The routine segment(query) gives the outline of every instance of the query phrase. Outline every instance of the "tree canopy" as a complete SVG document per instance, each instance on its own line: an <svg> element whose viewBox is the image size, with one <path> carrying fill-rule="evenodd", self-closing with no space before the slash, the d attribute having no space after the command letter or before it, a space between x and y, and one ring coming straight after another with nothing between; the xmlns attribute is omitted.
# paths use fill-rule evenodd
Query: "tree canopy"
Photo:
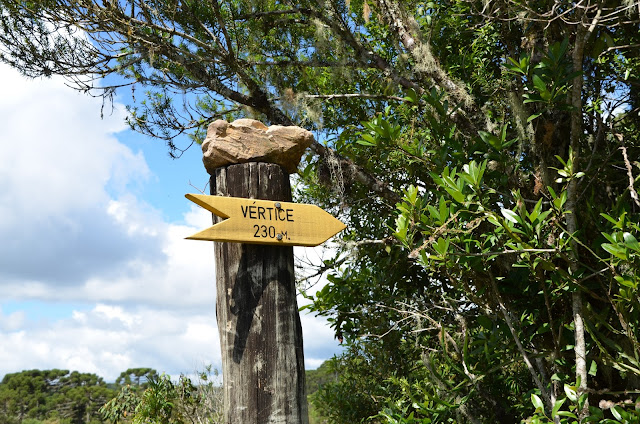
<svg viewBox="0 0 640 424"><path fill-rule="evenodd" d="M326 261L320 271L329 270L329 283L313 298L312 311L328 316L349 350L333 363L340 378L315 399L333 422L354 422L371 417L384 422L516 422L527 417L533 422L590 421L638 422L635 400L640 390L639 297L640 236L639 161L640 3L636 0L432 0L326 0L322 1L228 0L0 0L0 59L30 76L64 75L78 89L109 99L119 88L132 92L129 121L134 130L166 141L172 155L202 139L208 123L219 118L255 117L270 124L299 125L314 131L317 139L301 168L298 198L316 202L338 214L348 225L335 257Z"/></svg>

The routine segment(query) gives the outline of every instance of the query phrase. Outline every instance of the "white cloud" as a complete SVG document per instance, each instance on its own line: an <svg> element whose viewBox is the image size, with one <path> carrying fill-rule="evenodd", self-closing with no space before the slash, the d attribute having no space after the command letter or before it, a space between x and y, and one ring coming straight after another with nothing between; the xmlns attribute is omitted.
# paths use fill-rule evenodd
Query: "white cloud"
<svg viewBox="0 0 640 424"><path fill-rule="evenodd" d="M301 312L301 321L303 332L303 339L305 355L305 367L308 369L315 369L323 362L342 350L339 346L339 342L335 339L333 330L329 326L325 319L315 317L312 315Z"/></svg>
<svg viewBox="0 0 640 424"><path fill-rule="evenodd" d="M119 222L108 212L111 199L107 189L123 195L127 181L148 178L149 170L141 153L135 153L116 139L114 133L123 130L124 108L116 104L113 115L101 120L99 114L100 100L76 94L57 79L28 81L14 71L2 65L0 72L3 94L0 98L0 114L4 120L0 131L3 159L0 168L0 234L5 242L0 245L0 279L14 284L49 282L65 285L78 284L94 272L104 272L103 264L113 266L137 256L146 257L154 253L147 243L152 236L134 238L118 228Z"/></svg>
<svg viewBox="0 0 640 424"><path fill-rule="evenodd" d="M326 318L315 316L302 310L301 315L305 354L305 365L307 369L317 369L324 361L341 352L342 348L335 336L334 330L331 329ZM317 267L322 264L324 260L331 258L336 252L336 247L329 243L314 247L295 247L294 252L298 266L296 271L299 281L308 277L302 284L302 289L308 295L313 296L328 283L325 274L315 276ZM298 295L298 306L311 304L310 300Z"/></svg>
<svg viewBox="0 0 640 424"><path fill-rule="evenodd" d="M213 249L212 243L190 241L183 238L197 231L196 227L165 223L153 215L141 213L141 206L130 199L126 202L112 202L110 207L117 204L117 213L128 218L113 226L113 231L120 231L121 245L114 244L114 249L122 249L122 255L105 255L105 246L97 246L103 253L97 252L94 258L88 257L87 252L97 248L90 243L101 245L101 240L82 238L63 252L49 245L49 250L42 249L38 258L32 256L26 261L20 261L17 276L0 282L0 297L19 299L45 299L51 301L82 302L117 302L135 305L150 305L179 308L205 308L215 304L215 291ZM31 271L30 265L64 260L65 256L83 256L84 264L88 269L80 278L74 277L74 270L61 265L55 274L50 271L59 265L53 264ZM58 283L64 277L76 279L72 284ZM94 231L93 225L85 223L82 231ZM201 212L206 216L210 219L210 214ZM190 212L193 220L196 213ZM28 245L21 253L28 251Z"/></svg>
<svg viewBox="0 0 640 424"><path fill-rule="evenodd" d="M15 331L21 328L25 321L25 313L22 311L18 311L5 315L2 313L2 309L0 309L0 331Z"/></svg>
<svg viewBox="0 0 640 424"><path fill-rule="evenodd" d="M44 323L30 323L21 331L0 332L0 374L33 368L47 369L52 367L96 373L112 382L123 371L131 367L149 366L159 370L176 373L193 371L192 364L219 363L220 356L213 315L187 315L171 310L140 308L126 309L119 306L97 304L93 309L86 311L74 311L70 318Z"/></svg>

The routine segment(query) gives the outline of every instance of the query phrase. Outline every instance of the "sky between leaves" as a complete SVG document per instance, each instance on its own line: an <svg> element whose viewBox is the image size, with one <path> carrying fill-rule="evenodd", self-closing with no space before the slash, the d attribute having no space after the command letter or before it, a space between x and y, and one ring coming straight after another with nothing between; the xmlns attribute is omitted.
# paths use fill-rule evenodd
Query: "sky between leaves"
<svg viewBox="0 0 640 424"><path fill-rule="evenodd" d="M170 159L163 144L130 132L124 124L125 110L121 103L105 108L103 120L100 116L101 100L73 92L62 79L28 80L0 63L0 159L0 375L28 369L58 368L95 373L112 382L126 368L151 367L171 375L189 374L210 364L220 369L220 351L215 318L215 298L213 248L211 243L183 240L187 236L212 224L210 214L187 201L183 194L205 189L208 177L201 162L201 151L196 145L177 161ZM306 368L315 368L341 349L325 321L302 313Z"/></svg>

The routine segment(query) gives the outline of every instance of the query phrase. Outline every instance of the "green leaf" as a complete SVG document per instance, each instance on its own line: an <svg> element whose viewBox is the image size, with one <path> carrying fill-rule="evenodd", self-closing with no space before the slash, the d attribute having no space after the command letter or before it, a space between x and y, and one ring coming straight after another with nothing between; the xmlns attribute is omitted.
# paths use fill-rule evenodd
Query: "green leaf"
<svg viewBox="0 0 640 424"><path fill-rule="evenodd" d="M449 239L439 238L433 245L434 250L441 256L445 256L448 250L449 244Z"/></svg>
<svg viewBox="0 0 640 424"><path fill-rule="evenodd" d="M597 374L597 364L595 361L591 361L590 367L588 373L589 375L594 376Z"/></svg>
<svg viewBox="0 0 640 424"><path fill-rule="evenodd" d="M540 397L536 394L531 394L531 401L534 406L536 410L536 412L540 412L544 411L544 405Z"/></svg>
<svg viewBox="0 0 640 424"><path fill-rule="evenodd" d="M628 232L624 232L623 235L623 239L626 246L638 252L640 252L640 244L636 238L635 237L635 236Z"/></svg>
<svg viewBox="0 0 640 424"><path fill-rule="evenodd" d="M522 102L525 104L537 102L543 102L544 100L540 95L536 94L531 94L527 93L522 96L526 99Z"/></svg>
<svg viewBox="0 0 640 424"><path fill-rule="evenodd" d="M570 386L566 384L564 386L564 391L568 399L569 398L572 402L576 402L578 398L576 390Z"/></svg>
<svg viewBox="0 0 640 424"><path fill-rule="evenodd" d="M370 134L360 134L361 139L356 140L356 143L361 145L368 146L373 146L377 145L377 140Z"/></svg>
<svg viewBox="0 0 640 424"><path fill-rule="evenodd" d="M419 100L418 101L418 96L416 92L413 88L410 88L406 90L406 95L403 99L411 103L418 104Z"/></svg>
<svg viewBox="0 0 640 424"><path fill-rule="evenodd" d="M620 276L614 276L614 279L622 286L633 289L633 290L637 289L637 285L634 281L628 280Z"/></svg>
<svg viewBox="0 0 640 424"><path fill-rule="evenodd" d="M562 406L566 401L566 398L562 398L562 399L557 400L554 405L552 411L552 417L558 415L558 412Z"/></svg>
<svg viewBox="0 0 640 424"><path fill-rule="evenodd" d="M544 222L549 214L553 211L549 210L548 210L543 212L537 217L539 222Z"/></svg>
<svg viewBox="0 0 640 424"><path fill-rule="evenodd" d="M623 213L619 219L617 220L605 213L601 213L599 214L617 227L617 228L621 228L621 220L624 220L624 217L626 213Z"/></svg>
<svg viewBox="0 0 640 424"><path fill-rule="evenodd" d="M577 416L574 414L568 411L560 411L556 414L559 416L564 416L572 418L577 419Z"/></svg>
<svg viewBox="0 0 640 424"><path fill-rule="evenodd" d="M565 161L562 157L558 155L554 155L557 160L562 163L562 164L564 168L569 168L568 164Z"/></svg>
<svg viewBox="0 0 640 424"><path fill-rule="evenodd" d="M514 223L520 223L520 218L517 213L511 210L507 209L501 209L501 212L504 217L508 220Z"/></svg>
<svg viewBox="0 0 640 424"><path fill-rule="evenodd" d="M567 198L567 191L565 190L561 192L560 196L553 200L554 205L558 210L562 210L562 208L566 202Z"/></svg>
<svg viewBox="0 0 640 424"><path fill-rule="evenodd" d="M539 199L531 213L529 214L528 215L529 221L533 223L539 215L541 210L542 204L542 199Z"/></svg>
<svg viewBox="0 0 640 424"><path fill-rule="evenodd" d="M444 196L441 196L439 200L439 218L442 224L448 219L449 215L449 209L447 206L446 200L445 200Z"/></svg>
<svg viewBox="0 0 640 424"><path fill-rule="evenodd" d="M519 73L525 75L527 74L528 67L529 61L529 56L523 55L519 61L516 60L510 57L507 59L512 63L506 63L505 66L508 69L516 73Z"/></svg>
<svg viewBox="0 0 640 424"><path fill-rule="evenodd" d="M418 193L418 189L414 185L410 185L407 190L408 194L407 199L409 200L410 204L415 205L417 200Z"/></svg>
<svg viewBox="0 0 640 424"><path fill-rule="evenodd" d="M614 417L615 418L620 421L623 420L623 413L627 414L625 412L620 406L616 405L610 409L610 411Z"/></svg>
<svg viewBox="0 0 640 424"><path fill-rule="evenodd" d="M445 188L445 189L453 198L457 203L464 203L465 197L462 192L456 189L449 188Z"/></svg>
<svg viewBox="0 0 640 424"><path fill-rule="evenodd" d="M376 146L376 144L360 139L361 140L356 140L356 142L357 144L370 147L371 146Z"/></svg>
<svg viewBox="0 0 640 424"><path fill-rule="evenodd" d="M440 217L437 209L432 205L427 205L427 209L432 219L436 221L437 223L440 219Z"/></svg>
<svg viewBox="0 0 640 424"><path fill-rule="evenodd" d="M500 152L502 149L502 143L500 139L496 136L490 133L483 131L478 131L478 133L483 141L493 148L497 151Z"/></svg>
<svg viewBox="0 0 640 424"><path fill-rule="evenodd" d="M625 260L627 259L626 253L626 249L624 249L616 245L611 244L607 243L603 243L601 246L603 249L612 255L620 259Z"/></svg>
<svg viewBox="0 0 640 424"><path fill-rule="evenodd" d="M399 215L396 219L396 230L394 234L399 241L403 243L406 242L408 230L408 218L404 215Z"/></svg>
<svg viewBox="0 0 640 424"><path fill-rule="evenodd" d="M590 419L589 421L593 420L593 422L600 422L604 417L603 411L600 408L592 406L589 406Z"/></svg>
<svg viewBox="0 0 640 424"><path fill-rule="evenodd" d="M529 123L536 119L544 113L542 112L538 113L537 113L530 115L527 119L527 123Z"/></svg>
<svg viewBox="0 0 640 424"><path fill-rule="evenodd" d="M542 96L543 94L544 93L549 93L549 92L545 83L544 82L538 75L534 74L533 77L533 82L534 86L538 91Z"/></svg>

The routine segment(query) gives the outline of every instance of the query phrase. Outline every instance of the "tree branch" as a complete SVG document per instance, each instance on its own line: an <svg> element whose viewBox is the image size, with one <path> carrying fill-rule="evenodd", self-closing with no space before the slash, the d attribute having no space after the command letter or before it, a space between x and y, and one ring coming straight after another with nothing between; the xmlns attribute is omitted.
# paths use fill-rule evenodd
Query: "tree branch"
<svg viewBox="0 0 640 424"><path fill-rule="evenodd" d="M334 150L329 147L325 146L314 140L310 148L315 153L325 159L333 156L338 160L340 167L345 174L352 176L353 179L363 185L376 194L387 201L391 206L401 201L401 196L389 188L387 184L376 178L368 172L360 167L350 160L340 157Z"/></svg>
<svg viewBox="0 0 640 424"><path fill-rule="evenodd" d="M410 101L398 96L391 96L379 94L355 93L348 93L344 94L329 94L325 95L319 94L300 94L301 97L308 99L322 99L326 100L343 99L350 99L357 98L377 100L392 100L400 102L405 102L410 103ZM272 100L281 100L281 97L277 97Z"/></svg>
<svg viewBox="0 0 640 424"><path fill-rule="evenodd" d="M510 314L503 301L499 291L493 274L489 270L489 275L493 294L501 312L510 331L520 353L537 387L540 391L547 404L550 411L553 407L552 399L546 388L538 376L528 355L522 344L511 319Z"/></svg>
<svg viewBox="0 0 640 424"><path fill-rule="evenodd" d="M571 98L573 109L571 113L570 145L570 155L573 153L571 173L576 174L579 161L579 143L583 134L582 98L584 47L595 27L601 15L601 3L588 28L584 22L587 13L581 14L576 32L576 37L572 55L573 71L580 73L574 78L571 94ZM576 375L579 396L586 392L588 388L588 375L587 371L585 331L583 316L583 298L581 290L577 287L572 294L572 309L574 324ZM573 178L568 182L566 208L568 212L566 219L567 231L573 236L578 229L577 218L577 190L578 178ZM579 263L578 246L573 237L569 242L571 248L569 266L574 275L579 269ZM583 419L588 413L589 403L587 399L578 414Z"/></svg>
<svg viewBox="0 0 640 424"><path fill-rule="evenodd" d="M629 183L629 189L631 198L638 207L640 207L640 200L636 191L634 187L635 180L632 173L632 168L627 155L627 150L625 145L621 134L616 134L617 138L624 144L618 149L622 150L623 158L627 172Z"/></svg>
<svg viewBox="0 0 640 424"><path fill-rule="evenodd" d="M419 30L419 26L413 17L409 16L404 10L401 3L395 0L377 0L378 5L389 26L395 31L402 44L411 54L416 64L416 72L432 80L437 86L441 88L453 99L458 103L465 115L462 128L470 128L474 129L472 136L476 136L473 121L478 115L480 110L473 99L464 86L454 82L440 65L432 53L428 42L423 39ZM459 114L453 117L460 119Z"/></svg>

